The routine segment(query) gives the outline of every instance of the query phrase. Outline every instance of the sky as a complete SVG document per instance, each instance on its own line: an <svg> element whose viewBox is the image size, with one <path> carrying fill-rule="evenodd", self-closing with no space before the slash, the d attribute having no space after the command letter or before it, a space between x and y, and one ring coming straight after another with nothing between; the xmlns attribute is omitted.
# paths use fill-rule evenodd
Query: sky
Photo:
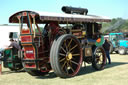
<svg viewBox="0 0 128 85"><path fill-rule="evenodd" d="M9 24L9 20L8 22L10 16L16 12L23 10L32 10L48 12L53 12L62 13L61 9L63 5L64 6L69 6L76 7L87 8L88 10L88 14L96 15L101 16L106 16L112 18L117 18L119 17L124 19L128 19L128 0L0 0L0 24Z"/></svg>

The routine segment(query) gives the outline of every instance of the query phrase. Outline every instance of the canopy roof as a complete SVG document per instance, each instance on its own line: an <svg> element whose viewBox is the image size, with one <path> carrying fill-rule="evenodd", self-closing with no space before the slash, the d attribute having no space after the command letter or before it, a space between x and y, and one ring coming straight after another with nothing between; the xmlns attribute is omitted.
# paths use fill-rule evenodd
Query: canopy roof
<svg viewBox="0 0 128 85"><path fill-rule="evenodd" d="M67 23L82 22L109 22L112 20L110 18L106 17L91 15L84 15L72 14L58 13L43 12L36 11L32 11L24 10L26 11L21 11L17 12L11 16L10 15L9 22L12 23L19 23L17 16L20 15L21 15L25 12L27 12L31 14L35 14L36 18L35 16L36 20L36 23L45 23L51 21L56 21L60 23L65 23L69 22ZM24 20L23 22L25 22Z"/></svg>

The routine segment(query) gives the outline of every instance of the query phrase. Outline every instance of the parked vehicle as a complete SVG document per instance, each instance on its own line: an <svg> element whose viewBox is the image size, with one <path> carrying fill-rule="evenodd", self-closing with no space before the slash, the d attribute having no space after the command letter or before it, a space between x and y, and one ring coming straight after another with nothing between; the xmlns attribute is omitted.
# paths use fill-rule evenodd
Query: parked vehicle
<svg viewBox="0 0 128 85"><path fill-rule="evenodd" d="M101 24L97 23L100 22L108 22L112 21L109 18L97 16L89 15L87 15L88 11L87 9L68 7L63 7L62 9L66 14L51 13L32 11L21 11L16 13L11 16L10 15L9 22L12 23L19 23L20 25L20 34L21 44L23 47L24 51L24 55L22 59L22 62L23 66L28 73L32 75L43 75L48 74L49 71L53 70L56 75L63 78L75 76L79 71L81 67L82 62L86 62L92 64L93 67L97 70L102 70L104 67L106 61L106 57L105 52L102 46L102 38L99 31L101 28ZM39 26L41 25L43 23L44 27L42 31ZM24 25L28 26L26 27L28 28L24 28Z"/></svg>
<svg viewBox="0 0 128 85"><path fill-rule="evenodd" d="M111 45L110 49L110 53L114 52L115 51L117 53L122 54L120 55L125 54L126 54L128 50L128 40L125 39L124 33L109 33L109 40Z"/></svg>

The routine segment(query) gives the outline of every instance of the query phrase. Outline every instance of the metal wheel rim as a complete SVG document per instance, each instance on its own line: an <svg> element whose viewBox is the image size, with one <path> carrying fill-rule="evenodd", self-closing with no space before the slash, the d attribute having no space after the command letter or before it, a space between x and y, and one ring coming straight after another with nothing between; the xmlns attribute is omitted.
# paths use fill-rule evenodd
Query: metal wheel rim
<svg viewBox="0 0 128 85"><path fill-rule="evenodd" d="M104 49L98 48L95 53L95 58L96 56L95 61L96 63L99 68L104 64L104 57L105 53L104 55L103 50Z"/></svg>
<svg viewBox="0 0 128 85"><path fill-rule="evenodd" d="M74 38L68 37L70 38L68 38L62 42L62 45L61 43L59 53L58 58L59 56L58 61L59 61L61 70L67 75L73 76L74 75L77 73L80 67L80 63L82 59L80 58L82 58L79 44Z"/></svg>
<svg viewBox="0 0 128 85"><path fill-rule="evenodd" d="M120 48L122 49L119 49L119 51L122 55L124 53L124 49Z"/></svg>

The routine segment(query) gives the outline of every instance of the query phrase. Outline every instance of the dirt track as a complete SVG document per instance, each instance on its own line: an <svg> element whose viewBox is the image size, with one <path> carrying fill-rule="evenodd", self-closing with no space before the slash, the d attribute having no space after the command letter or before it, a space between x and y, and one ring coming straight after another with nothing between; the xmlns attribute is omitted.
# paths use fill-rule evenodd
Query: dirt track
<svg viewBox="0 0 128 85"><path fill-rule="evenodd" d="M112 64L110 65L108 64L106 65L104 70L100 71L95 71L92 67L91 65L87 65L87 67L86 68L82 67L78 75L74 77L70 78L64 79L58 77L52 72L48 73L50 74L45 76L40 76L36 77L32 76L27 73L22 71L20 72L12 72L8 69L3 68L2 76L1 74L0 77L0 85L127 85L128 83L128 55L111 54Z"/></svg>

